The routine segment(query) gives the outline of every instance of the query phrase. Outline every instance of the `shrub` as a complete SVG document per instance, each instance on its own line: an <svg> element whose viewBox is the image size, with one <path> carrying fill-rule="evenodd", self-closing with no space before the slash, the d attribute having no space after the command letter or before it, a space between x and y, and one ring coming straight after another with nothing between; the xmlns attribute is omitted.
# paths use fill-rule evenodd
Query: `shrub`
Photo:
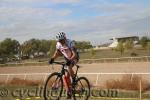
<svg viewBox="0 0 150 100"><path fill-rule="evenodd" d="M111 89L118 89L133 90L139 90L140 84L139 83L141 79L142 84L142 91L150 90L150 86L149 82L148 82L144 80L142 80L142 77L141 77L137 75L131 76L133 75L125 75L119 80L120 79L116 80L111 79L113 80L107 80L105 84L106 88Z"/></svg>
<svg viewBox="0 0 150 100"><path fill-rule="evenodd" d="M130 55L134 57L138 55L138 54L134 52L133 51Z"/></svg>
<svg viewBox="0 0 150 100"><path fill-rule="evenodd" d="M27 86L25 85L30 86L38 86L39 85L43 83L39 80L34 80L36 81L30 80L25 80L17 78L13 78L12 80L7 83L10 85L23 85Z"/></svg>

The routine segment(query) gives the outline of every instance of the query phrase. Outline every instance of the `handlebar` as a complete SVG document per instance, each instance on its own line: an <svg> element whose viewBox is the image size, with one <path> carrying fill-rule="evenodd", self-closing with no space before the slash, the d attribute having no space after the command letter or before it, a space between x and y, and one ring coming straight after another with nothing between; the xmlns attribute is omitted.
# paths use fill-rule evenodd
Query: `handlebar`
<svg viewBox="0 0 150 100"><path fill-rule="evenodd" d="M53 62L54 64L65 65L67 64L64 62Z"/></svg>

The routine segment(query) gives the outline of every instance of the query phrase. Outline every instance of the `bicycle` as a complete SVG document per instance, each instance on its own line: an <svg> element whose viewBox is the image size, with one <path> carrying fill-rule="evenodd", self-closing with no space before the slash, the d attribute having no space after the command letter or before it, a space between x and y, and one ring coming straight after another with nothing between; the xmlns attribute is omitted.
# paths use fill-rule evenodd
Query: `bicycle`
<svg viewBox="0 0 150 100"><path fill-rule="evenodd" d="M56 64L62 65L61 71L59 72L55 72L48 76L48 77L45 84L44 89L44 99L47 100L59 100L64 97L62 96L64 83L63 82L63 75L64 77L65 73L69 73L67 69L65 68L67 67L65 63L63 62L53 62ZM71 82L72 90L71 88L72 95L72 99L75 100L88 100L90 96L90 84L87 78L85 77L78 77L77 73L79 68L81 67L79 65L75 65L77 68L75 72L75 76L74 78L70 77L72 81Z"/></svg>

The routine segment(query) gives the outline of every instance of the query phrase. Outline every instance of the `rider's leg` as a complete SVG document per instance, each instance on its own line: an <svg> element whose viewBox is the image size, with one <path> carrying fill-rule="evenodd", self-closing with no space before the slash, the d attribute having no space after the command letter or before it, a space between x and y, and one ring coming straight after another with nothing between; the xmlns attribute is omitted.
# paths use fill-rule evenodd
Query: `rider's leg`
<svg viewBox="0 0 150 100"><path fill-rule="evenodd" d="M79 61L75 59L72 63L72 64L69 65L68 70L72 78L74 77L74 73L73 68L74 64L75 64Z"/></svg>
<svg viewBox="0 0 150 100"><path fill-rule="evenodd" d="M70 76L73 77L74 73L73 68L72 70L72 66L68 66L68 72L70 73L66 73L65 78L64 76L65 80L66 90L68 90L69 91L71 87L71 81Z"/></svg>
<svg viewBox="0 0 150 100"><path fill-rule="evenodd" d="M68 71L69 73L67 74L67 78L70 88L71 86L71 81L70 77L71 75L72 79L75 77L74 74L73 67L76 62L77 64L77 60L74 60L73 63L72 62L69 66L68 64Z"/></svg>
<svg viewBox="0 0 150 100"><path fill-rule="evenodd" d="M67 74L72 76L70 77L74 77L74 72L72 67L74 66L72 65L68 67L69 74ZM69 78L69 77L68 76L68 78Z"/></svg>
<svg viewBox="0 0 150 100"><path fill-rule="evenodd" d="M66 80L65 85L67 93L67 99L69 97L70 99L71 95L71 91L72 93L71 88L72 90L71 84L71 80L70 76L73 77L74 77L74 73L73 69L72 69L75 63L77 63L76 59L75 61L67 65L68 67L68 72L70 73L67 73L67 82Z"/></svg>
<svg viewBox="0 0 150 100"><path fill-rule="evenodd" d="M66 73L63 77L64 84L66 91L69 91L69 86L68 83L69 85L67 75Z"/></svg>
<svg viewBox="0 0 150 100"><path fill-rule="evenodd" d="M68 86L71 87L71 80L70 76L73 77L74 77L74 72L71 65L70 67L69 65L68 70L69 74L68 72L67 75Z"/></svg>
<svg viewBox="0 0 150 100"><path fill-rule="evenodd" d="M71 93L72 95L71 90L71 86L70 75L71 74L67 73L63 76L64 84L67 94L67 99L71 99Z"/></svg>
<svg viewBox="0 0 150 100"><path fill-rule="evenodd" d="M67 90L67 99L71 99L72 93L72 87L71 82L71 78L74 74L74 72L72 68L72 66L68 66L68 72L70 73L67 73L67 85L68 83L67 87L68 85Z"/></svg>

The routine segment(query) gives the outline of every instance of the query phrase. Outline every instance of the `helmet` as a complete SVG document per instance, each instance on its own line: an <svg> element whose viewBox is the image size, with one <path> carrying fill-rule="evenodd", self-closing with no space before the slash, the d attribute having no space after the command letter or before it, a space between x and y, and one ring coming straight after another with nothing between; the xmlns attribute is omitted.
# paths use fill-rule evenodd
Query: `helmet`
<svg viewBox="0 0 150 100"><path fill-rule="evenodd" d="M66 36L64 32L59 32L56 36L57 41L58 40L61 40L66 38Z"/></svg>

